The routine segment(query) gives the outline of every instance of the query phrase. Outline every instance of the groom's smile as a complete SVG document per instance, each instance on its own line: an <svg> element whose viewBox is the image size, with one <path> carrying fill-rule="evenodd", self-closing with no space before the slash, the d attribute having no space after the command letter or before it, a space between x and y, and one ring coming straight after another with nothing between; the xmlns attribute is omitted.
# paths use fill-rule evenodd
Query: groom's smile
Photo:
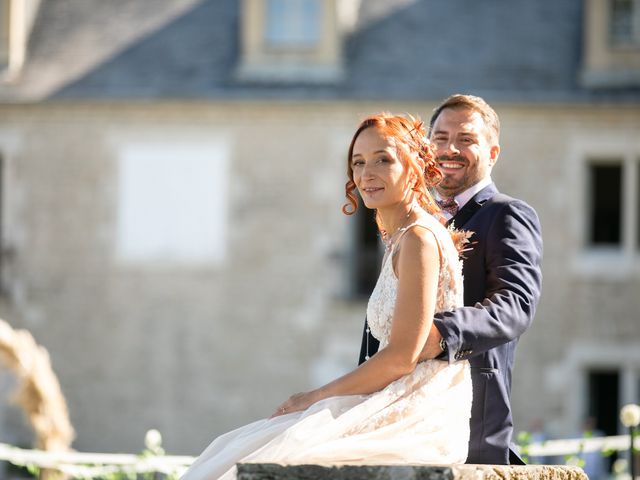
<svg viewBox="0 0 640 480"><path fill-rule="evenodd" d="M459 156L454 157L450 156L443 155L436 158L436 160L442 172L446 175L450 171L456 171L464 168L468 163L465 157Z"/></svg>
<svg viewBox="0 0 640 480"><path fill-rule="evenodd" d="M467 174L469 163L465 157L461 155L441 155L436 158L439 167L444 176L444 177L440 185L441 188L453 187L457 189L461 183L466 183L465 178Z"/></svg>

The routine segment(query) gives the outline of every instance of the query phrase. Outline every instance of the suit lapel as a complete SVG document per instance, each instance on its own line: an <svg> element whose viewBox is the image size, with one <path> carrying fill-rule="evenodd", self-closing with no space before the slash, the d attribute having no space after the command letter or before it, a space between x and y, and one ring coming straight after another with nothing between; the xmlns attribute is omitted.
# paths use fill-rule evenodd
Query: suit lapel
<svg viewBox="0 0 640 480"><path fill-rule="evenodd" d="M453 223L456 228L462 228L475 214L484 204L484 203L499 192L493 183L491 183L476 194L460 209L454 217L447 222L447 226Z"/></svg>

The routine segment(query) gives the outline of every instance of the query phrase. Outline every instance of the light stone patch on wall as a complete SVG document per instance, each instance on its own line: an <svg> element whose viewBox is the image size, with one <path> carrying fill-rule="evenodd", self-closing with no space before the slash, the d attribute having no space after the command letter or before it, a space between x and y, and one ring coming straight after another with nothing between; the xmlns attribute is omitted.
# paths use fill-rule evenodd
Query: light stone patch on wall
<svg viewBox="0 0 640 480"><path fill-rule="evenodd" d="M150 262L204 264L209 263L218 264L225 260L227 244L227 224L228 146L223 142L196 140L190 142L162 141L128 143L119 147L119 180L117 254L120 261L125 263Z"/></svg>

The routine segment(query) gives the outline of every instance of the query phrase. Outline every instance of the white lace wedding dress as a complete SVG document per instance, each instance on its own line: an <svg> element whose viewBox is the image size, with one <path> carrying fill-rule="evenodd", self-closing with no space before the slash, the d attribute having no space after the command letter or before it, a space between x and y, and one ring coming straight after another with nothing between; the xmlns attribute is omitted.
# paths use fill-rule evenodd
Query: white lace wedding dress
<svg viewBox="0 0 640 480"><path fill-rule="evenodd" d="M235 478L235 464L239 462L311 463L320 464L439 464L462 463L466 460L469 435L469 421L472 396L469 366L467 361L450 364L435 359L419 363L413 372L393 382L381 391L368 395L339 396L325 399L302 411L255 422L223 435L214 440L182 477L189 480ZM367 314L371 332L380 342L380 349L388 344L398 281L393 271L392 257L402 231L385 256L377 283L368 303ZM437 311L450 310L462 304L462 275L458 254L446 229L435 220L428 218L418 224L434 232L439 245L441 256L437 304Z"/></svg>

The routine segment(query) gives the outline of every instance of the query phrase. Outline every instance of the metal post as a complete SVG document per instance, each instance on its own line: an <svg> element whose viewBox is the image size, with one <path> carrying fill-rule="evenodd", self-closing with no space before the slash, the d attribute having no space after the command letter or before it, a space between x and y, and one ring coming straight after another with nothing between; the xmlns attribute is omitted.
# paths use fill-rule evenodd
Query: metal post
<svg viewBox="0 0 640 480"><path fill-rule="evenodd" d="M630 444L630 469L631 479L634 480L636 479L636 452L634 444L635 436L635 431L636 427L632 425L633 426L629 426Z"/></svg>

